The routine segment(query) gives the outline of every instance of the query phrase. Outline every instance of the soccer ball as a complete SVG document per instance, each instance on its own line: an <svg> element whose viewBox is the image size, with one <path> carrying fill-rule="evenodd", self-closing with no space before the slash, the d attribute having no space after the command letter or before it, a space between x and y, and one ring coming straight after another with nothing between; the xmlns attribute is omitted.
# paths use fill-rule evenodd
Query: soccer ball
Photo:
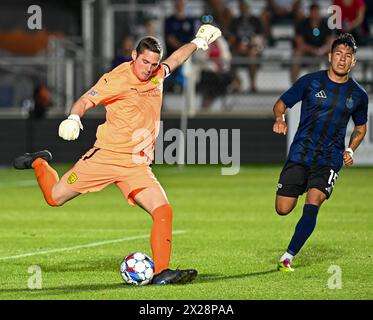
<svg viewBox="0 0 373 320"><path fill-rule="evenodd" d="M151 258L143 253L139 252L135 252L126 256L121 263L120 268L121 275L124 280L127 284L138 286L144 285L148 284L152 280L154 272L154 263Z"/></svg>

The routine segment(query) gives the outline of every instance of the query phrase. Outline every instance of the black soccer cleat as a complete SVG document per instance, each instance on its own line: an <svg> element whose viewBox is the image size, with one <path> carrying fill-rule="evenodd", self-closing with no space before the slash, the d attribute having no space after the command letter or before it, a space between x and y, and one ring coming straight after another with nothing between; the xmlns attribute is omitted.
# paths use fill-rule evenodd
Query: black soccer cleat
<svg viewBox="0 0 373 320"><path fill-rule="evenodd" d="M197 270L192 269L184 270L174 270L166 269L161 272L161 273L154 275L154 276L152 280L152 284L160 285L177 284L184 284L192 282L196 277L198 273Z"/></svg>
<svg viewBox="0 0 373 320"><path fill-rule="evenodd" d="M47 162L51 161L52 157L52 154L47 150L42 150L44 151L40 151L32 153L26 153L23 155L16 158L13 163L14 168L19 169L30 169L32 168L32 164L37 158L41 158L47 161Z"/></svg>

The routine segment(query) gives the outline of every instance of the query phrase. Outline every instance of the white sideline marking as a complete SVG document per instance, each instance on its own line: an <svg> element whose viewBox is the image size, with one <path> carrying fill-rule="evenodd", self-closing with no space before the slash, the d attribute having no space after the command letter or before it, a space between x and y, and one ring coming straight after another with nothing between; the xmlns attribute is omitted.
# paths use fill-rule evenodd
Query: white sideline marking
<svg viewBox="0 0 373 320"><path fill-rule="evenodd" d="M71 247L59 248L47 250L31 252L12 256L4 257L0 257L0 261L5 260L16 259L38 255L68 251L76 250L78 249L95 247L104 245L109 244L123 242L132 240L136 240L140 239L149 238L149 234L146 235L129 237L111 240L96 242L88 244L75 246ZM187 232L183 230L177 230L173 232L173 235L181 234Z"/></svg>

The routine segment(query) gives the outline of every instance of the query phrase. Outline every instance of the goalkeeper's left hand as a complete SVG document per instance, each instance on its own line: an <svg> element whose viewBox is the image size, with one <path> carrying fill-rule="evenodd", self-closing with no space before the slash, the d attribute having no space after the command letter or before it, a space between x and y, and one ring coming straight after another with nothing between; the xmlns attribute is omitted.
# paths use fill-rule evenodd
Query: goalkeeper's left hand
<svg viewBox="0 0 373 320"><path fill-rule="evenodd" d="M199 29L194 40L190 41L195 44L196 44L198 49L200 49L207 50L209 45L222 35L220 29L212 25L208 24L203 24Z"/></svg>

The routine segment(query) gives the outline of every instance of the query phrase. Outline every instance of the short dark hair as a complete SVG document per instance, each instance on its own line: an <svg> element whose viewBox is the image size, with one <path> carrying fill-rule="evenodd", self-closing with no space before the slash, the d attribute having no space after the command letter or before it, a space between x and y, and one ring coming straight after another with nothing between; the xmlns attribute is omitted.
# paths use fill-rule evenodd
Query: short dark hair
<svg viewBox="0 0 373 320"><path fill-rule="evenodd" d="M156 38L151 36L147 36L147 37L142 38L139 42L136 48L136 51L138 55L144 52L144 50L148 50L159 54L162 56L163 54L163 50L160 41Z"/></svg>
<svg viewBox="0 0 373 320"><path fill-rule="evenodd" d="M356 42L353 36L349 33L343 33L335 40L334 41L332 45L331 52L333 52L337 46L338 46L342 44L351 48L352 49L354 54L356 53L357 49Z"/></svg>

